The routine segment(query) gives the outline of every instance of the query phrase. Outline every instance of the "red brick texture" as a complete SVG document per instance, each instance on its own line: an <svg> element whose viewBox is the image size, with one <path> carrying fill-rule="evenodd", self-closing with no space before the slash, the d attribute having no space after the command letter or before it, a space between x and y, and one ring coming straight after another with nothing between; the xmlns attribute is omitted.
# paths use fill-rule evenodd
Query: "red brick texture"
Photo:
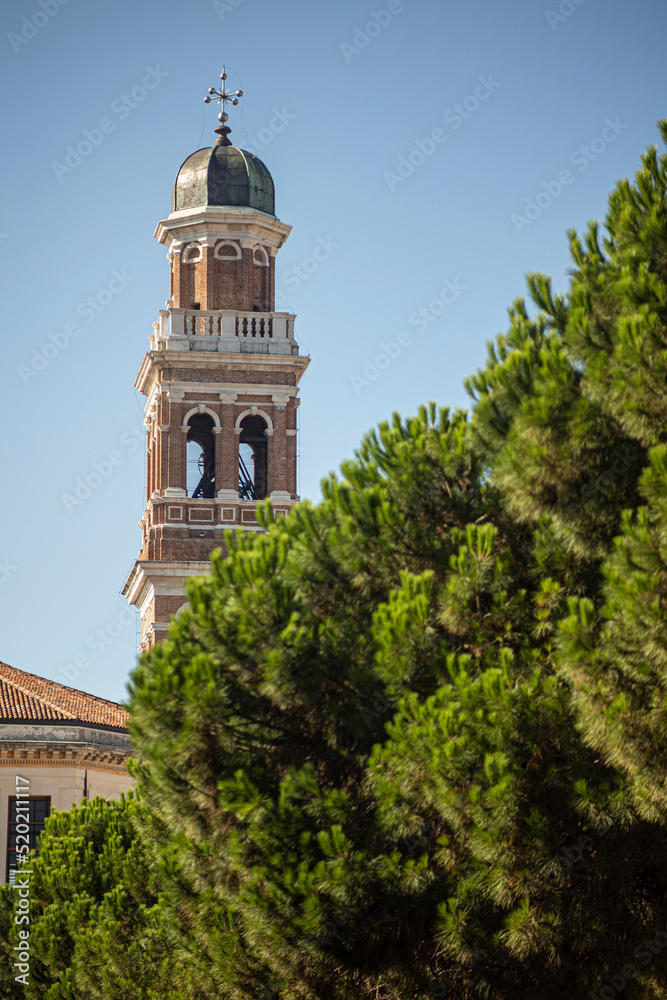
<svg viewBox="0 0 667 1000"><path fill-rule="evenodd" d="M228 260L216 258L215 253L218 248L224 251L228 243L223 240L215 244L202 246L202 260L187 262L189 247L184 247L181 253L172 254L170 287L173 304L176 308L192 308L197 306L202 310L233 310L241 312L274 312L275 260L267 248L263 248L268 258L268 265L263 263L264 255L256 252L254 247L242 247L240 259Z"/></svg>

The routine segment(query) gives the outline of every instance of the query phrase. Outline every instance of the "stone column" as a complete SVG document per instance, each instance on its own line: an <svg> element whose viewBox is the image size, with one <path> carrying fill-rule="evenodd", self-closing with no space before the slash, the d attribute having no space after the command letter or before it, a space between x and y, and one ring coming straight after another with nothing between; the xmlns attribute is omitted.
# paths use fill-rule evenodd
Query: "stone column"
<svg viewBox="0 0 667 1000"><path fill-rule="evenodd" d="M238 498L239 441L240 429L235 429L235 401L238 394L231 392L218 394L222 405L221 427L216 437L216 475L217 497L224 499L234 499Z"/></svg>
<svg viewBox="0 0 667 1000"><path fill-rule="evenodd" d="M153 488L153 459L151 437L151 425L148 418L143 422L146 429L146 502L150 500Z"/></svg>
<svg viewBox="0 0 667 1000"><path fill-rule="evenodd" d="M287 439L287 489L292 499L295 499L297 494L297 483L296 468L297 464L296 457L297 430L288 428L286 431Z"/></svg>
<svg viewBox="0 0 667 1000"><path fill-rule="evenodd" d="M160 493L164 493L169 484L169 438L170 428L169 424L157 424L158 438L158 479L156 487Z"/></svg>
<svg viewBox="0 0 667 1000"><path fill-rule="evenodd" d="M165 496L172 497L185 497L187 493L187 428L181 428L182 411L182 393L169 392L170 403L170 426L171 430L168 440L169 446L168 475L167 486L165 490Z"/></svg>
<svg viewBox="0 0 667 1000"><path fill-rule="evenodd" d="M242 237L239 241L242 251L241 276L240 286L237 292L236 303L230 307L238 311L247 312L252 311L254 288L254 276L253 249L256 241Z"/></svg>
<svg viewBox="0 0 667 1000"><path fill-rule="evenodd" d="M270 279L269 294L268 311L272 312L276 311L275 296L275 265L277 250L273 246L270 250Z"/></svg>
<svg viewBox="0 0 667 1000"><path fill-rule="evenodd" d="M202 247L202 261L196 266L202 269L203 273L200 285L201 291L201 296L200 301L202 310L213 310L221 308L220 304L216 301L214 273L214 256L215 240L211 239L201 239L200 243Z"/></svg>
<svg viewBox="0 0 667 1000"><path fill-rule="evenodd" d="M271 456L269 468L270 473L269 490L270 495L284 499L288 498L287 469L287 460L286 409L287 397L273 395L272 399L275 404L273 417L274 431L271 440Z"/></svg>
<svg viewBox="0 0 667 1000"><path fill-rule="evenodd" d="M267 489L266 496L269 497L275 488L276 477L275 470L275 450L274 429L267 428L264 432L267 438Z"/></svg>
<svg viewBox="0 0 667 1000"><path fill-rule="evenodd" d="M180 242L173 242L171 249L171 298L173 306L181 309L183 300L182 295L182 254L183 244Z"/></svg>

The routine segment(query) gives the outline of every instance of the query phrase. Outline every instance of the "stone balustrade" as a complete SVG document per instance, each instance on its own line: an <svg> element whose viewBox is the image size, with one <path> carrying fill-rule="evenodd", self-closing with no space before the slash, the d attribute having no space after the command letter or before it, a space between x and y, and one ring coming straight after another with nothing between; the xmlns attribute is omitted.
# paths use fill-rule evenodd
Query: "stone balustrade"
<svg viewBox="0 0 667 1000"><path fill-rule="evenodd" d="M213 311L169 308L159 311L157 321L153 326L151 345L152 350L194 350L289 354L298 352L294 337L294 315L283 312L262 313L221 310Z"/></svg>

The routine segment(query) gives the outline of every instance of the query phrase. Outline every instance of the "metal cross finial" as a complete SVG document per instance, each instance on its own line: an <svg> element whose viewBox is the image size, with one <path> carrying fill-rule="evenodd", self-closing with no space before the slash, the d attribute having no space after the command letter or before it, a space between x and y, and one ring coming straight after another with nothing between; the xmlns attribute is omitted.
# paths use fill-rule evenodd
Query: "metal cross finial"
<svg viewBox="0 0 667 1000"><path fill-rule="evenodd" d="M224 65L220 76L222 83L219 91L209 87L209 96L204 98L205 103L209 103L212 101L219 101L221 105L221 111L217 116L222 125L215 130L219 135L218 143L232 145L226 137L231 130L226 125L228 118L225 109L228 102L235 106L239 104L238 98L243 97L243 91L239 90L233 93L225 89L225 82L227 78Z"/></svg>

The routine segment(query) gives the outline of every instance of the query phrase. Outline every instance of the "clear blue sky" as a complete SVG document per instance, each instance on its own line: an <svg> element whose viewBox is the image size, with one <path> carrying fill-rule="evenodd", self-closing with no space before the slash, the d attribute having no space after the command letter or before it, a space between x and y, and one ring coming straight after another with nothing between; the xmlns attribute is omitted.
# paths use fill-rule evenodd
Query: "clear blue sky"
<svg viewBox="0 0 667 1000"><path fill-rule="evenodd" d="M655 122L667 113L666 8L663 0L503 0L363 0L140 0L7 0L0 11L4 124L0 258L3 289L2 380L4 490L0 558L0 660L56 680L78 655L87 661L71 684L119 700L135 660L136 624L118 593L138 551L144 484L141 400L132 387L157 312L169 294L166 252L151 238L156 222L169 213L171 187L181 161L214 138L215 111L202 102L226 61L230 84L246 94L231 116L235 144L257 151L275 177L278 216L295 227L277 262L281 306L296 311L298 339L313 359L301 388L300 495L317 500L320 480L356 448L363 433L397 410L407 416L429 399L453 406L468 405L461 381L485 360L486 342L506 327L506 308L524 291L526 271L543 270L563 289L568 265L566 230L603 216L608 192L619 177L633 175L644 147L659 140ZM93 474L97 464L107 476L81 503L71 503L78 480ZM80 163L68 150L82 143Z"/></svg>

